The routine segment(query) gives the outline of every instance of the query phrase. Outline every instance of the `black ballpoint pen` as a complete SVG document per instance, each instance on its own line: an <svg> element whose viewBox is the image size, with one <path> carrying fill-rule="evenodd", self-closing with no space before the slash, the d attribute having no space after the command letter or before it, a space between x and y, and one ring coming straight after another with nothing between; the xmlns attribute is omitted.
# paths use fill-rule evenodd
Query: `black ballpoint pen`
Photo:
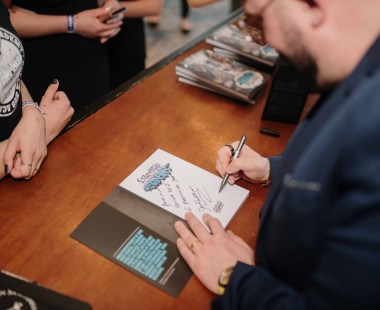
<svg viewBox="0 0 380 310"><path fill-rule="evenodd" d="M244 135L243 135L236 150L234 154L231 158L231 161L235 159L239 156L241 150L246 140L246 136ZM226 171L226 173L223 178L219 191L219 193L220 193L226 184L229 176L229 175Z"/></svg>

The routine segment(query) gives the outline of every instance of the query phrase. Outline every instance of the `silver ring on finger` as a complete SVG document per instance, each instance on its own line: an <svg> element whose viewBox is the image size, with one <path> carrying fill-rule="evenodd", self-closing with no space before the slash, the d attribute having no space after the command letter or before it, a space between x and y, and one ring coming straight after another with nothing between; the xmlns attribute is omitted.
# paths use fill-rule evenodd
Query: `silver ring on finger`
<svg viewBox="0 0 380 310"><path fill-rule="evenodd" d="M234 147L230 144L226 144L225 146L226 146L230 149L231 153L231 156L234 156L235 152L235 151Z"/></svg>

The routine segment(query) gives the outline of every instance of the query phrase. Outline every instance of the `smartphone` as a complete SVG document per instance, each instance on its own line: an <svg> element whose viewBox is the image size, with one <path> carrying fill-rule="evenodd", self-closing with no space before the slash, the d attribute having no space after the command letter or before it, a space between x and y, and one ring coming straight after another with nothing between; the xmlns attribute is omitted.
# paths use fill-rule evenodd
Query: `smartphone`
<svg viewBox="0 0 380 310"><path fill-rule="evenodd" d="M111 12L111 17L113 17L121 13L126 10L126 7L122 6L124 7L121 7Z"/></svg>
<svg viewBox="0 0 380 310"><path fill-rule="evenodd" d="M108 13L102 14L104 15L99 16L99 20L102 22L112 23L120 19L122 19L117 15L119 14L126 10L126 7L120 7Z"/></svg>

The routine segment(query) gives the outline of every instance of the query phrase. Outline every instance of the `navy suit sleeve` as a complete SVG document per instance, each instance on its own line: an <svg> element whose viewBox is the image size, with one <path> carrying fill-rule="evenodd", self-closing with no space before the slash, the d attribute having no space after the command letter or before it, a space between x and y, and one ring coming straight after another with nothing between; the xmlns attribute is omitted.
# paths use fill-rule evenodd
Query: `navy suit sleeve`
<svg viewBox="0 0 380 310"><path fill-rule="evenodd" d="M230 282L223 296L217 297L212 303L212 309L224 310L263 309L290 309L295 310L304 308L303 298L298 293L275 278L262 268L248 265L238 262L231 277Z"/></svg>
<svg viewBox="0 0 380 310"><path fill-rule="evenodd" d="M282 157L282 155L277 155L279 156L273 156L269 157L270 167L270 176L272 180L276 180L277 178L275 177L279 174L281 165Z"/></svg>
<svg viewBox="0 0 380 310"><path fill-rule="evenodd" d="M327 190L329 199L322 200L328 207L325 216L326 221L320 236L321 247L315 253L315 264L308 274L302 277L307 280L302 288L296 289L283 279L287 273L298 271L295 263L292 270L285 270L269 263L265 268L246 265L240 262L236 266L224 295L216 298L212 304L213 309L307 310L312 309L357 309L376 310L380 309L380 146L379 142L380 122L377 120L379 113L366 113L360 120L350 122L350 139L335 139L336 143L340 143L339 150L334 159L330 158L335 164L328 178L331 182ZM278 227L272 226L267 229L276 240L282 240L284 231L278 231ZM308 225L317 219L311 218L310 221L300 222L296 226ZM297 249L299 257L306 254L304 248ZM267 254L273 245L266 242ZM283 253L284 257L277 260L293 260ZM268 261L273 263L272 256ZM309 246L317 247L316 243Z"/></svg>

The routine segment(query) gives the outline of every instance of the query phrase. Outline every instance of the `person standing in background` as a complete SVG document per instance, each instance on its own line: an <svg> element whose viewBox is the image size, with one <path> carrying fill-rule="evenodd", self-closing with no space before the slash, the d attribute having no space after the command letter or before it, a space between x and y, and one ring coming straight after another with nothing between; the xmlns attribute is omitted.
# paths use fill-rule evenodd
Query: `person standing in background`
<svg viewBox="0 0 380 310"><path fill-rule="evenodd" d="M91 103L105 94L110 90L108 72L109 66L106 46L100 43L101 38L110 38L116 35L123 21L118 20L110 25L100 21L98 17L110 15L110 8L105 7L99 8L96 0L43 0L39 1L29 0L2 0L8 4L12 23L24 45L26 56L23 78L33 98L41 98L45 90L45 85L55 78L59 80L62 87L70 97L73 106L77 111Z"/></svg>
<svg viewBox="0 0 380 310"><path fill-rule="evenodd" d="M192 30L192 26L190 20L190 8L188 3L187 0L180 0L180 29L183 33L187 34L188 33ZM151 27L157 27L160 23L160 17L161 16L157 15L156 16L152 16L148 18L148 25Z"/></svg>
<svg viewBox="0 0 380 310"><path fill-rule="evenodd" d="M45 90L44 97L39 104L33 100L22 80L22 73L24 61L24 49L11 24L8 11L2 2L0 2L0 156L2 164L0 168L0 180L7 175L17 178L29 179L36 175L40 169L47 154L47 146L60 132L67 124L74 112L65 93L58 91L59 83L55 78Z"/></svg>
<svg viewBox="0 0 380 310"><path fill-rule="evenodd" d="M109 68L110 85L112 89L127 81L145 69L146 47L143 17L159 14L163 4L163 0L138 0L124 1L107 0L99 2L102 7L110 7L112 11L121 7L125 7L125 11L122 13L124 18L123 23L120 27L121 29L117 36L106 42L107 48Z"/></svg>
<svg viewBox="0 0 380 310"><path fill-rule="evenodd" d="M190 22L189 15L190 17L190 8L188 4L187 0L181 0L181 13L180 28L183 33L188 33L192 30L192 26Z"/></svg>
<svg viewBox="0 0 380 310"><path fill-rule="evenodd" d="M76 110L80 110L141 71L145 69L145 36L141 16L159 13L163 0L144 0L119 2L112 0L101 1L93 0L44 0L40 1L26 0L2 0L12 6L10 10L12 23L22 38L28 56L25 67L25 79L30 85L30 90L33 96L37 98L42 95L44 82L55 73L61 83L61 87L68 93ZM126 12L111 16L112 12L122 6L126 6ZM36 80L36 71L41 75Z"/></svg>

